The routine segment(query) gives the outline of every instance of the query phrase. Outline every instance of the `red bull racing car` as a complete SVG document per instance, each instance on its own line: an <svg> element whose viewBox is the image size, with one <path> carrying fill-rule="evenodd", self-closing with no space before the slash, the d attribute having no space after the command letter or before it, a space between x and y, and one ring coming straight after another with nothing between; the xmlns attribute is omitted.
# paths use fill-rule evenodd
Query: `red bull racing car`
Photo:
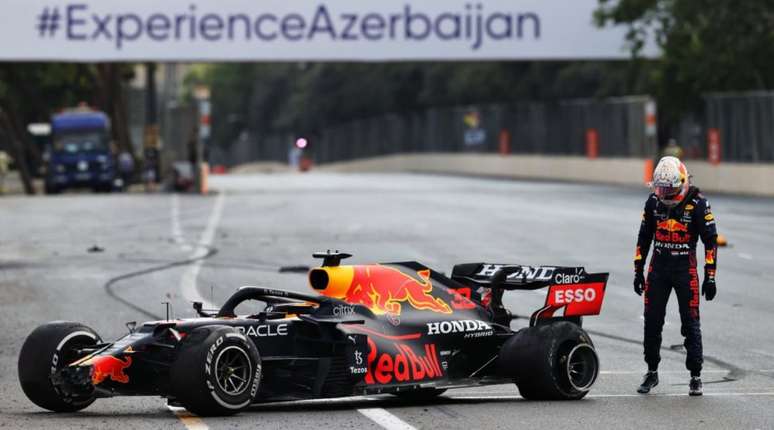
<svg viewBox="0 0 774 430"><path fill-rule="evenodd" d="M60 412L82 410L98 398L120 395L158 395L199 415L233 414L255 403L389 393L410 399L429 399L453 388L514 382L526 399L579 399L585 396L598 377L599 363L592 341L581 327L581 316L599 314L608 277L608 273L587 273L582 267L526 266L478 263L455 265L451 278L415 262L348 266L339 264L348 253L320 253L324 264L309 271L309 283L317 295L257 287L242 287L216 312L203 311L201 303L193 303L200 318L146 322L116 342L104 343L94 330L75 322L53 322L36 328L25 341L19 357L19 380L27 397L42 408ZM512 314L501 303L504 291L548 289L545 305L533 313L528 327L515 331L511 329ZM238 308L248 302L260 302L262 311L240 315Z"/></svg>

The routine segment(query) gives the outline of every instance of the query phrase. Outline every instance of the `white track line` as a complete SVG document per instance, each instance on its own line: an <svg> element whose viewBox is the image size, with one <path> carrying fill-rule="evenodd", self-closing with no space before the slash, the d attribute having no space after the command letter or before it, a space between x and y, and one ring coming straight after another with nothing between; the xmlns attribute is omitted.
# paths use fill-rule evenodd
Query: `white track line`
<svg viewBox="0 0 774 430"><path fill-rule="evenodd" d="M177 417L188 430L209 430L209 427L198 417L192 414L183 408L179 407L167 406L170 411Z"/></svg>
<svg viewBox="0 0 774 430"><path fill-rule="evenodd" d="M178 194L173 194L171 198L171 232L173 240L184 252L191 252L192 248L190 244L188 244L185 238L180 220L180 203Z"/></svg>
<svg viewBox="0 0 774 430"><path fill-rule="evenodd" d="M416 430L415 427L401 420L401 419L382 408L363 408L356 410L360 413L383 428L389 430Z"/></svg>
<svg viewBox="0 0 774 430"><path fill-rule="evenodd" d="M645 370L639 370L635 371L627 370L603 370L598 373L601 375L644 375ZM658 372L661 374L682 374L689 372L686 370L659 370ZM702 374L726 374L730 372L727 370L702 370Z"/></svg>
<svg viewBox="0 0 774 430"><path fill-rule="evenodd" d="M653 393L651 394L590 394L585 398L634 398L663 397L688 397L689 393ZM774 397L774 392L704 392L703 396L718 397ZM485 394L483 395L474 395L446 396L451 399L470 400L517 400L523 397L516 395L491 395Z"/></svg>
<svg viewBox="0 0 774 430"><path fill-rule="evenodd" d="M202 302L204 307L208 309L214 308L213 304L203 298L198 291L197 281L203 262L202 258L209 252L208 248L213 244L216 231L222 215L225 198L223 193L219 193L216 198L207 224L196 247L189 259L198 259L186 267L180 281L180 290L184 300ZM167 406L188 430L209 430L209 427L201 419L182 408ZM191 247L184 241L179 218L179 199L176 194L172 196L172 235L176 243L184 250L191 251Z"/></svg>
<svg viewBox="0 0 774 430"><path fill-rule="evenodd" d="M213 243L215 238L215 234L223 212L225 197L224 193L219 193L217 196L205 230L202 233L196 248L190 256L191 259L198 259L186 267L180 282L180 289L183 299L190 302L197 301L203 303L204 309L215 309L214 305L202 297L197 288L197 281L203 262L202 258L208 253L208 249Z"/></svg>

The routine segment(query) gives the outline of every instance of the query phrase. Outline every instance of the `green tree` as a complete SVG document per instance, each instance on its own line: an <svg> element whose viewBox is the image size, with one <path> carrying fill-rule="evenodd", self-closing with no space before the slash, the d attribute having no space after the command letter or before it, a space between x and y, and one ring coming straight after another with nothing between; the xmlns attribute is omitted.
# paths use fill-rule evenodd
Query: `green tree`
<svg viewBox="0 0 774 430"><path fill-rule="evenodd" d="M651 76L661 109L668 121L676 121L683 113L700 110L702 94L721 91L765 90L774 88L774 0L601 0L596 16L598 25L617 24L629 25L627 38L636 58L646 43L656 43L662 50L664 56L653 65Z"/></svg>
<svg viewBox="0 0 774 430"><path fill-rule="evenodd" d="M261 135L279 132L315 133L324 128L356 119L391 113L406 113L441 106L495 103L573 98L618 96L644 91L646 74L641 66L622 62L498 62L470 63L443 62L439 63L375 63L223 64L210 66L189 76L189 84L204 83L211 87L213 108L213 143L228 146L244 128Z"/></svg>

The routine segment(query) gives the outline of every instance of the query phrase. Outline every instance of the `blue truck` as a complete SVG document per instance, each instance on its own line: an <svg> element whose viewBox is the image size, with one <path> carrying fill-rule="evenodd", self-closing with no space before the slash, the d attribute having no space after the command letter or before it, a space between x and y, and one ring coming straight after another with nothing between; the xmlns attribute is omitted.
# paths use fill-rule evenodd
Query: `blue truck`
<svg viewBox="0 0 774 430"><path fill-rule="evenodd" d="M45 181L45 191L49 194L58 193L69 188L90 188L94 190L107 192L113 190L120 182L114 155L111 148L110 121L105 113L91 110L79 109L53 115L51 127L51 145L48 152L48 163Z"/></svg>

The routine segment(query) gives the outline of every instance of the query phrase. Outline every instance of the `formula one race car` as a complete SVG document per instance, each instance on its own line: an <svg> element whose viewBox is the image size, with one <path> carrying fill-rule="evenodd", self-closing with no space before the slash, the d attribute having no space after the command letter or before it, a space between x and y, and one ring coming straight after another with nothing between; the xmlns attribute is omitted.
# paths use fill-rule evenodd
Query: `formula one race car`
<svg viewBox="0 0 774 430"><path fill-rule="evenodd" d="M525 399L579 399L585 396L598 376L599 360L588 334L581 327L581 316L599 314L608 277L607 273L588 274L583 268L541 266L535 267L478 263L455 265L451 279L416 262L345 266L339 264L348 254L328 252L314 255L324 259L322 266L309 271L309 284L319 295L256 287L242 287L214 314L194 303L199 319L150 321L115 342L105 344L93 330L78 323L54 322L38 327L25 341L19 359L19 378L25 394L37 405L56 412L81 410L98 398L119 395L158 395L199 415L233 414L253 404L275 401L365 395L387 393L410 399L430 399L452 388L515 382ZM505 290L534 290L548 287L546 305L532 314L529 327L513 332L510 327L512 317L501 301ZM251 300L264 303L264 309L253 315L237 315L236 307Z"/></svg>

